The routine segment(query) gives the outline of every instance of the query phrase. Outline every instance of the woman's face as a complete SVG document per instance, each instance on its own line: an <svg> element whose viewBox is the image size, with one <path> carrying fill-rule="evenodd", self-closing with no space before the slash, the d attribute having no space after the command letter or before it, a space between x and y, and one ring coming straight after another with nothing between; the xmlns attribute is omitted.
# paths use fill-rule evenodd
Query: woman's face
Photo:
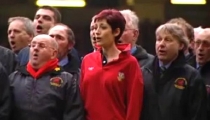
<svg viewBox="0 0 210 120"><path fill-rule="evenodd" d="M95 33L96 41L97 45L101 46L102 47L108 47L113 45L114 43L115 45L115 38L118 34L119 36L120 31L119 28L113 31L111 27L107 22L105 19L101 19L103 20L97 20L95 23L96 30Z"/></svg>

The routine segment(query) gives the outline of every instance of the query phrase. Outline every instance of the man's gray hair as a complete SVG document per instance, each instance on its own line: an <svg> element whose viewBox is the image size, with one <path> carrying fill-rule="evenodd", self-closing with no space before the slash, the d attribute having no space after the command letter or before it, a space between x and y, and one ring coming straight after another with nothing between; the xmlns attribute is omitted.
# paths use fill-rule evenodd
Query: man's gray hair
<svg viewBox="0 0 210 120"><path fill-rule="evenodd" d="M75 37L75 35L73 31L68 25L61 23L56 23L58 24L54 25L54 27L57 26L62 26L66 28L66 30L68 42L73 44L74 46L76 42Z"/></svg>
<svg viewBox="0 0 210 120"><path fill-rule="evenodd" d="M17 20L22 22L25 28L25 32L26 31L28 35L33 36L35 36L35 28L33 23L32 20L28 19L30 18L19 16L15 17L10 17L8 20L8 24L10 24L14 21L18 21Z"/></svg>
<svg viewBox="0 0 210 120"><path fill-rule="evenodd" d="M181 43L185 44L184 45L183 51L184 50L188 49L189 42L188 39L185 34L182 28L180 28L182 27L174 23L165 23L167 24L160 25L156 30L156 35L160 33L160 32L167 33L169 34Z"/></svg>
<svg viewBox="0 0 210 120"><path fill-rule="evenodd" d="M139 28L139 19L135 12L128 9L124 10L121 10L120 12L124 17L126 19L126 23L129 28L129 29L133 29L138 30Z"/></svg>

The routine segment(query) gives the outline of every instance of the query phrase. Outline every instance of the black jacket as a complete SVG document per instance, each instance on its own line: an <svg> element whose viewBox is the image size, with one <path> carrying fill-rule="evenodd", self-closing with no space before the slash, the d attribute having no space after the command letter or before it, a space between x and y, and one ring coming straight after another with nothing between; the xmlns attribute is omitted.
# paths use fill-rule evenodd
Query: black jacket
<svg viewBox="0 0 210 120"><path fill-rule="evenodd" d="M78 61L73 55L69 54L68 55L68 60L69 60L67 64L62 67L64 71L71 73L78 81L76 82L78 82L80 78L79 79L80 73L80 63Z"/></svg>
<svg viewBox="0 0 210 120"><path fill-rule="evenodd" d="M196 57L192 52L191 50L190 53L187 57L186 55L186 62L193 67L196 68Z"/></svg>
<svg viewBox="0 0 210 120"><path fill-rule="evenodd" d="M148 53L147 52L145 49L140 46L137 45L137 47L136 45L137 49L132 55L136 58L138 62L141 67L149 65L151 62L152 64L152 60L154 59L154 56Z"/></svg>
<svg viewBox="0 0 210 120"><path fill-rule="evenodd" d="M66 72L62 72L62 70L54 70L41 76L39 79L35 79L27 72L24 66L17 71L16 71L10 75L12 95L13 109L11 117L11 120L84 120L84 112L83 105L81 99L79 90L76 81L71 74Z"/></svg>
<svg viewBox="0 0 210 120"><path fill-rule="evenodd" d="M189 65L185 63L185 59L184 55L180 53L179 57L175 60L165 72L161 78L159 65L157 57L155 58L152 64L148 67L142 68L144 79L145 90L144 93L144 100L142 114L142 120L206 120L206 108L207 102L205 85L199 74L194 68Z"/></svg>
<svg viewBox="0 0 210 120"><path fill-rule="evenodd" d="M5 68L6 70L8 75L15 71L16 65L16 56L15 55L10 49L0 46L0 61Z"/></svg>
<svg viewBox="0 0 210 120"><path fill-rule="evenodd" d="M11 101L9 100L11 100L10 97L11 95L10 94L9 81L8 76L5 69L1 63L0 64L0 120L8 120L9 118Z"/></svg>
<svg viewBox="0 0 210 120"><path fill-rule="evenodd" d="M201 75L204 80L204 82L206 86L207 91L208 103L208 111L207 109L208 113L207 111L208 115L208 120L210 120L210 113L209 115L210 111L210 61L208 62L202 67L201 67L200 71L199 71Z"/></svg>

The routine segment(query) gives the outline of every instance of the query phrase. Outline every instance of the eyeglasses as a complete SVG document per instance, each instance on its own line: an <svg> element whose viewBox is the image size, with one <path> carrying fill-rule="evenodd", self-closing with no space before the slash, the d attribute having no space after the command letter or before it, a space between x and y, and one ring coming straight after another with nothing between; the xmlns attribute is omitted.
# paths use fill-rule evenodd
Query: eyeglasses
<svg viewBox="0 0 210 120"><path fill-rule="evenodd" d="M203 41L199 40L194 42L195 43L195 47L199 47L201 45L206 48L210 47L210 42L206 41Z"/></svg>

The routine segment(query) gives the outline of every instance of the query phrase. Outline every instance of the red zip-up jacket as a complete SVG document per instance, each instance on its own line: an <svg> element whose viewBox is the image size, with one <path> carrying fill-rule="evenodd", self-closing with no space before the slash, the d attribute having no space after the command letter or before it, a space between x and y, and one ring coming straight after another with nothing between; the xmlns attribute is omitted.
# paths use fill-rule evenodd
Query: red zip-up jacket
<svg viewBox="0 0 210 120"><path fill-rule="evenodd" d="M143 95L143 80L142 73L138 64L137 60L127 51L122 51L119 56L119 59L108 63L105 65L102 64L102 55L100 51L99 51L88 54L84 57L81 68L81 82L80 86L81 90L81 94L84 101L85 110L86 114L86 120L139 120L141 112L142 107Z"/></svg>

